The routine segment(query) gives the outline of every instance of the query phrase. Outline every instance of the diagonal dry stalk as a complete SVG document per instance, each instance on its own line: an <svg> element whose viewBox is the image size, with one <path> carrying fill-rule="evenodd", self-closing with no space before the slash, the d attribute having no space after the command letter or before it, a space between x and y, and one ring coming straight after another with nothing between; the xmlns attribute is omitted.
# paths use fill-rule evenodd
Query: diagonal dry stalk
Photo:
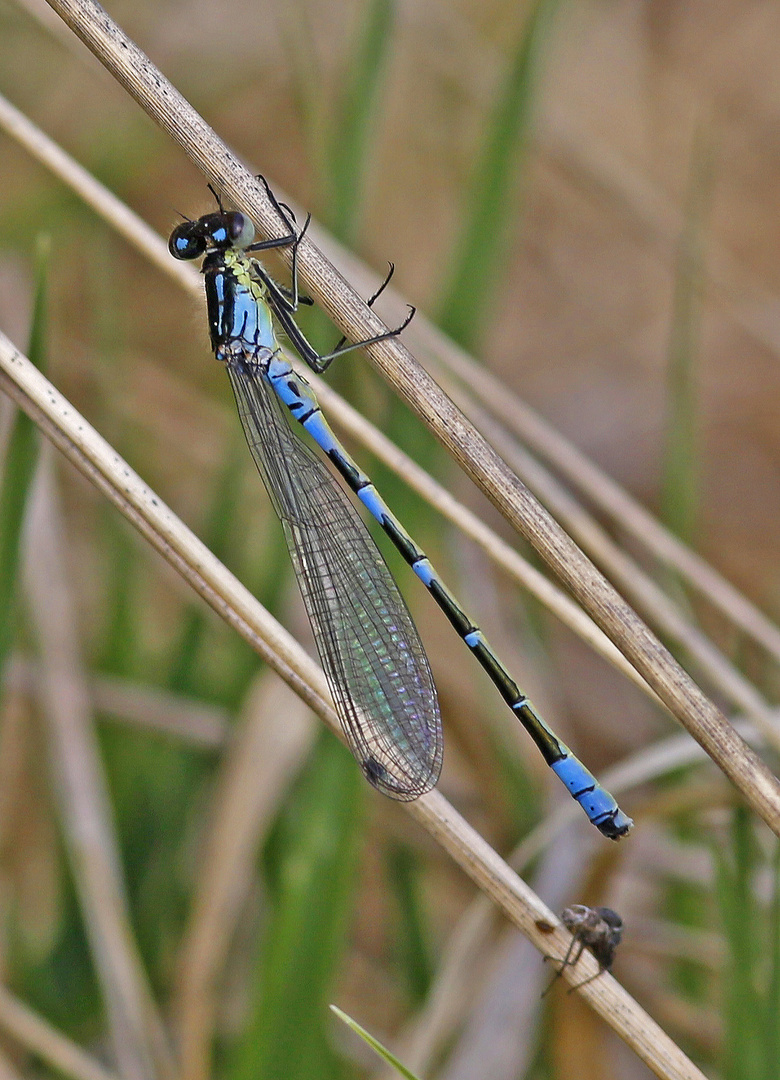
<svg viewBox="0 0 780 1080"><path fill-rule="evenodd" d="M0 985L0 1027L7 1036L29 1050L59 1073L77 1080L120 1080L119 1075L109 1071L95 1058L91 1056L28 1008L4 987Z"/></svg>
<svg viewBox="0 0 780 1080"><path fill-rule="evenodd" d="M780 836L780 783L758 756L741 740L729 723L646 626L521 483L504 462L396 338L373 345L367 351L371 361L510 522L531 545L658 694L661 699L739 789L750 806ZM271 236L276 226L275 214L262 189L230 151L148 59L93 0L50 0L50 4L157 123L177 140L205 174L253 218L261 236ZM355 341L381 333L382 323L307 237L298 252L301 281L337 326Z"/></svg>

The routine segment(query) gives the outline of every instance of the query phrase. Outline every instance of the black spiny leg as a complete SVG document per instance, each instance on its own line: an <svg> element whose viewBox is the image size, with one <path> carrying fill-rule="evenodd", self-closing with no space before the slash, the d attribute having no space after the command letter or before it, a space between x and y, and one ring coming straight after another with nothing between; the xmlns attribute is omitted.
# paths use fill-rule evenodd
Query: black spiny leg
<svg viewBox="0 0 780 1080"><path fill-rule="evenodd" d="M368 307L372 308L374 303L381 295L384 292L393 276L395 268L394 263L390 262L388 264L389 268L387 276L378 288L366 302ZM332 352L339 353L346 342L346 335L343 335ZM399 328L398 333L406 326L413 315L410 315L403 327Z"/></svg>
<svg viewBox="0 0 780 1080"><path fill-rule="evenodd" d="M304 335L293 319L294 308L291 304L298 301L297 280L293 277L292 300L289 300L280 286L269 277L262 268L258 266L258 272L267 287L269 301L282 327L302 359L317 373L323 373L336 357L372 344L398 336L409 324L417 309L410 305L408 315L400 326L356 343L344 345L344 336L334 350L324 355L318 353ZM384 290L392 276L394 268L390 263L391 269L382 285L370 299L367 304L371 306ZM294 254L293 261L297 272L297 266Z"/></svg>
<svg viewBox="0 0 780 1080"><path fill-rule="evenodd" d="M307 339L296 323L293 317L300 303L313 303L310 299L301 295L298 289L298 249L311 221L309 213L300 233L296 233L294 214L285 204L279 202L264 177L259 174L258 179L263 183L269 200L288 231L286 235L275 240L261 242L247 248L251 252L276 247L292 245L291 289L281 286L268 274L259 262L255 266L255 271L266 287L268 300L280 324L302 359L317 373L323 373L335 357L397 336L406 328L417 310L411 306L407 317L400 326L356 343L345 345L345 338L341 339L336 348L328 354L320 355ZM369 308L386 288L394 272L394 267L391 262L389 273L381 286L368 301Z"/></svg>

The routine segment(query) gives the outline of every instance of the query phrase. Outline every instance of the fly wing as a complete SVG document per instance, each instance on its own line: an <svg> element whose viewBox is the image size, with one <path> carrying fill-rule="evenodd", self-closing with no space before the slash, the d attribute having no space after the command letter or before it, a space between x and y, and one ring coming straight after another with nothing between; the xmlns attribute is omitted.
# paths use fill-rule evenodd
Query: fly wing
<svg viewBox="0 0 780 1080"><path fill-rule="evenodd" d="M431 789L438 781L442 760L442 739L438 700L428 661L409 611L364 522L333 475L319 458L295 435L276 393L249 357L245 362L233 355L226 364L249 447L281 522L324 670L348 743L369 781L382 792L399 800L412 800Z"/></svg>

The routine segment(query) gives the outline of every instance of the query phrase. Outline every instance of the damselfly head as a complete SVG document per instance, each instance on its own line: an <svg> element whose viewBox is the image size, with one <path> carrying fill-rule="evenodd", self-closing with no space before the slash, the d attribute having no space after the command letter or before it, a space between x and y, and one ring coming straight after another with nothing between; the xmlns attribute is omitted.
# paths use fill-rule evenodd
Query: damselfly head
<svg viewBox="0 0 780 1080"><path fill-rule="evenodd" d="M255 227L250 218L238 211L222 211L205 215L195 221L186 221L174 228L169 239L169 251L173 257L182 260L190 260L198 258L208 251L223 251L233 247L243 249L248 247L253 243L255 236Z"/></svg>

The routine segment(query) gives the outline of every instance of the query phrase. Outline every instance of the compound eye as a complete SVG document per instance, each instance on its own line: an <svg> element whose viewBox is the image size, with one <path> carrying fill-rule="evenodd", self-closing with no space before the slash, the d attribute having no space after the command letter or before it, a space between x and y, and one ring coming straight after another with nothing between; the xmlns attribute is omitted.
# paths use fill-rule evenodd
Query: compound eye
<svg viewBox="0 0 780 1080"><path fill-rule="evenodd" d="M226 216L226 223L232 246L241 249L249 247L255 239L255 228L251 219L239 211L231 211Z"/></svg>
<svg viewBox="0 0 780 1080"><path fill-rule="evenodd" d="M198 223L192 222L185 222L174 229L170 236L168 246L170 254L175 258L181 260L191 260L200 257L206 250L206 240L201 230L197 229Z"/></svg>
<svg viewBox="0 0 780 1080"><path fill-rule="evenodd" d="M197 223L197 227L203 236L205 246L209 249L224 250L231 245L227 224L228 215L222 211L202 216Z"/></svg>

